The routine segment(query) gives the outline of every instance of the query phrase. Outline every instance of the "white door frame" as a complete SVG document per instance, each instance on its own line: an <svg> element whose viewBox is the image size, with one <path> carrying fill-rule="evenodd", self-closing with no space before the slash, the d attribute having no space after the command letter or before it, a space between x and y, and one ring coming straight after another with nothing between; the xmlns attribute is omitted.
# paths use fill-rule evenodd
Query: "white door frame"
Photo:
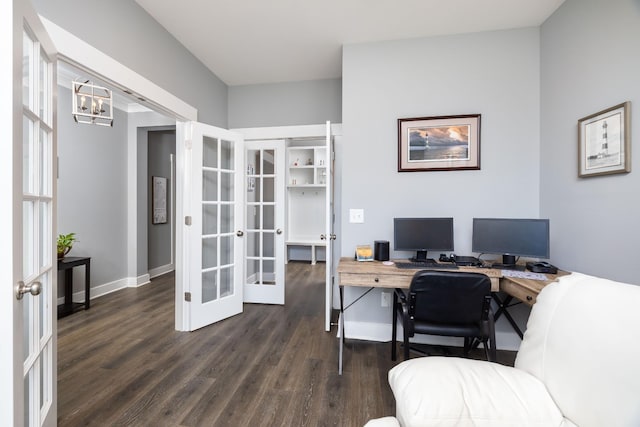
<svg viewBox="0 0 640 427"><path fill-rule="evenodd" d="M158 111L176 119L177 125L182 122L197 121L198 110L154 83L45 18L39 16L58 51L59 58L115 87L128 90L145 99ZM138 250L137 237L137 153L136 144L130 141L127 156L128 184L127 211L127 277L137 277L137 254ZM175 330L186 330L183 322L182 309L177 296L183 294L183 284L180 273L184 267L181 259L176 257L176 285ZM184 178L181 174L182 168L178 163L176 167L176 187L178 190ZM176 254L182 240L180 227L176 227ZM180 203L181 191L177 190L176 203Z"/></svg>

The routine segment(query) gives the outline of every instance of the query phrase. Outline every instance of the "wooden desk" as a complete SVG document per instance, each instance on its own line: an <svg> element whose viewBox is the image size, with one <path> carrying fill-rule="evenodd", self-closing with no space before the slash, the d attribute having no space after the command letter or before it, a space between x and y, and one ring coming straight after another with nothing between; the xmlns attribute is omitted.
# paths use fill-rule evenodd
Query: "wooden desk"
<svg viewBox="0 0 640 427"><path fill-rule="evenodd" d="M375 288L408 289L412 278L418 269L401 269L393 265L388 266L379 261L365 262L359 262L349 257L341 258L337 269L340 292L340 317L338 325L340 335L339 362L339 374L342 374L342 364L344 340L344 303L343 286L349 286ZM522 339L522 332L507 310L511 306L514 298L530 306L534 304L537 296L544 286L556 280L560 276L569 273L560 271L558 275L545 274L549 280L543 281L510 277L503 277L502 270L468 266L461 266L451 271L483 273L491 279L493 297L499 307L494 316L495 321L503 314ZM498 290L508 295L503 299L498 296ZM357 301L350 303L347 308Z"/></svg>
<svg viewBox="0 0 640 427"><path fill-rule="evenodd" d="M393 265L388 266L379 261L363 262L356 261L352 258L343 257L340 260L337 270L340 286L352 286L386 288L394 288L408 289L412 278L417 270L415 269L401 269ZM485 274L491 279L492 285L492 292L497 292L499 289L499 280L501 276L501 270L496 270L488 268L470 267L464 266L451 271L470 272L476 272Z"/></svg>
<svg viewBox="0 0 640 427"><path fill-rule="evenodd" d="M82 307L86 310L90 308L90 257L65 257L58 260L58 271L65 271L65 287L64 304L58 306L58 318L61 318L73 313ZM73 303L72 299L73 295L73 268L81 265L85 265L85 299L84 303Z"/></svg>

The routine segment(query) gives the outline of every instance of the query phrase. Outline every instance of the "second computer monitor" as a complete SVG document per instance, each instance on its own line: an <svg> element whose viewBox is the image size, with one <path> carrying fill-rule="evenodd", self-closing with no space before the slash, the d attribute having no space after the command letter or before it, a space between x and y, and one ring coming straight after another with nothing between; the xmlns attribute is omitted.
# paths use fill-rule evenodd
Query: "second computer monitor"
<svg viewBox="0 0 640 427"><path fill-rule="evenodd" d="M453 251L454 247L453 226L453 218L394 218L394 250L399 251L415 251L416 254L412 261L427 261L427 251Z"/></svg>
<svg viewBox="0 0 640 427"><path fill-rule="evenodd" d="M549 235L549 219L483 218L473 218L472 251L478 253L497 254L503 256L503 264L506 266L515 264L517 256L522 256L536 258L549 258L550 254Z"/></svg>

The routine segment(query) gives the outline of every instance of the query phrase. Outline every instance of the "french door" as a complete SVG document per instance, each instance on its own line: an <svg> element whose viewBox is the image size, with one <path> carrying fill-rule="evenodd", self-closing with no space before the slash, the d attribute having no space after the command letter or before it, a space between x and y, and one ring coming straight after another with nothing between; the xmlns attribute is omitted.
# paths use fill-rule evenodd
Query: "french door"
<svg viewBox="0 0 640 427"><path fill-rule="evenodd" d="M334 228L334 158L334 139L332 132L331 124L328 120L326 123L325 133L327 152L327 163L328 171L326 179L325 220L326 257L325 276L325 331L330 331L331 325L332 304L333 300L334 266L333 260L334 248L334 243L336 239Z"/></svg>
<svg viewBox="0 0 640 427"><path fill-rule="evenodd" d="M6 240L0 247L0 276L2 280L0 304L0 342L0 412L3 426L53 426L56 422L56 316L57 285L54 243L55 221L55 166L53 161L56 151L55 125L56 115L54 100L56 60L56 53L50 40L31 5L25 0L10 0L0 3L0 53L4 59L0 68L0 125L3 136L3 154L0 158L0 204L4 207L0 211L0 231Z"/></svg>
<svg viewBox="0 0 640 427"><path fill-rule="evenodd" d="M285 169L285 141L281 140L245 141L246 163L246 181L245 186L246 198L246 245L244 293L244 301L251 303L285 304L285 279L284 275L285 255L284 227Z"/></svg>
<svg viewBox="0 0 640 427"><path fill-rule="evenodd" d="M244 170L244 150L242 136L227 130L195 122L187 122L178 125L179 144L177 152L179 165L184 165L183 197L181 205L183 237L181 258L185 269L177 272L184 291L181 307L183 318L183 329L191 331L219 321L242 312L243 296L244 212L244 197L243 184L245 179Z"/></svg>

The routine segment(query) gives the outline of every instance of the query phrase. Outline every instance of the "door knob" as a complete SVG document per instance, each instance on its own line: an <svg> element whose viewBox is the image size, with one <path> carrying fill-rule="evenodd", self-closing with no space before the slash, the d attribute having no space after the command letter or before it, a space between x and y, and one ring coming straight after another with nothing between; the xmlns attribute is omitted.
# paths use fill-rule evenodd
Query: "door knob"
<svg viewBox="0 0 640 427"><path fill-rule="evenodd" d="M280 235L281 233L282 235L282 230L281 229L277 229L276 232L276 234Z"/></svg>
<svg viewBox="0 0 640 427"><path fill-rule="evenodd" d="M326 238L325 234L321 234L320 237L321 240L326 240Z"/></svg>
<svg viewBox="0 0 640 427"><path fill-rule="evenodd" d="M336 234L331 234L330 237L331 240L336 240Z"/></svg>
<svg viewBox="0 0 640 427"><path fill-rule="evenodd" d="M16 287L16 298L19 300L23 299L24 294L30 293L34 296L40 295L41 290L41 282L34 282L29 286L25 285L23 281L19 281Z"/></svg>
<svg viewBox="0 0 640 427"><path fill-rule="evenodd" d="M244 232L240 230L238 230L236 234L237 234L238 237L242 237L244 234Z"/></svg>

